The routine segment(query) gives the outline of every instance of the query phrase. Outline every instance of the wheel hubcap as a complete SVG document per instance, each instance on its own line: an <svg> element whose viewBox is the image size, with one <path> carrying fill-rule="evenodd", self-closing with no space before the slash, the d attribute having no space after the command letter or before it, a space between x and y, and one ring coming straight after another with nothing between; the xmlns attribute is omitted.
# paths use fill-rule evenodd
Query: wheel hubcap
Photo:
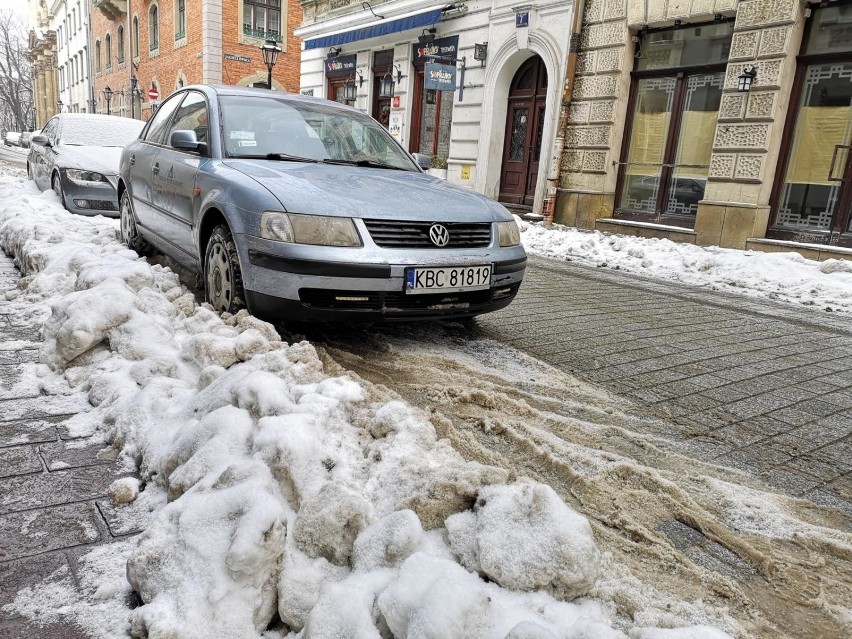
<svg viewBox="0 0 852 639"><path fill-rule="evenodd" d="M212 247L208 261L207 269L208 287L210 302L217 311L222 312L227 311L231 304L233 284L231 280L231 273L228 258L224 246L218 243Z"/></svg>
<svg viewBox="0 0 852 639"><path fill-rule="evenodd" d="M132 239L133 233L133 221L131 218L130 212L126 202L123 202L121 210L121 225L122 239L127 243Z"/></svg>

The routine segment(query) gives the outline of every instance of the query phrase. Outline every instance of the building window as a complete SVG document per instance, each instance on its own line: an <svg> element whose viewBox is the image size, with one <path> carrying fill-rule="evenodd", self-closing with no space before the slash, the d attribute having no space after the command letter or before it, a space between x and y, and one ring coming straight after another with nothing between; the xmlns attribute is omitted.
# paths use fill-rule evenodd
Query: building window
<svg viewBox="0 0 852 639"><path fill-rule="evenodd" d="M73 34L76 35L77 30L76 9L72 9L72 13L71 24L73 28Z"/></svg>
<svg viewBox="0 0 852 639"><path fill-rule="evenodd" d="M95 49L96 71L100 72L102 68L101 57L101 44L99 40L95 44Z"/></svg>
<svg viewBox="0 0 852 639"><path fill-rule="evenodd" d="M131 38L131 53L134 58L138 58L140 53L139 32L139 24L138 17L134 15L133 22L133 30Z"/></svg>
<svg viewBox="0 0 852 639"><path fill-rule="evenodd" d="M777 170L772 201L773 217L767 238L852 247L852 121L852 2L841 2L826 6L814 7L806 25L790 102L791 108L782 142L782 159Z"/></svg>
<svg viewBox="0 0 852 639"><path fill-rule="evenodd" d="M63 45L63 30L61 26L57 29L57 37L58 49L62 51Z"/></svg>
<svg viewBox="0 0 852 639"><path fill-rule="evenodd" d="M107 70L112 69L112 56L111 35L106 33L105 40L105 65Z"/></svg>
<svg viewBox="0 0 852 639"><path fill-rule="evenodd" d="M82 14L80 2L78 0L77 5L77 10L78 28L82 28Z"/></svg>
<svg viewBox="0 0 852 639"><path fill-rule="evenodd" d="M82 81L85 75L84 70L84 62L85 56L82 51L79 55L74 58L78 60L79 68L78 78Z"/></svg>
<svg viewBox="0 0 852 639"><path fill-rule="evenodd" d="M186 0L176 0L175 5L175 33L174 37L176 41L182 39L186 36Z"/></svg>
<svg viewBox="0 0 852 639"><path fill-rule="evenodd" d="M243 0L243 33L248 36L262 38L272 38L281 42L281 0Z"/></svg>
<svg viewBox="0 0 852 639"><path fill-rule="evenodd" d="M118 63L121 64L124 62L124 51L125 47L124 40L124 29L123 25L119 25L117 32L117 55Z"/></svg>
<svg viewBox="0 0 852 639"><path fill-rule="evenodd" d="M640 35L630 101L626 150L620 166L617 190L616 217L676 225L693 228L699 202L704 196L732 36L732 23L695 25L687 28L656 30Z"/></svg>
<svg viewBox="0 0 852 639"><path fill-rule="evenodd" d="M152 51L159 49L159 23L158 6L155 4L151 6L149 13L149 50Z"/></svg>

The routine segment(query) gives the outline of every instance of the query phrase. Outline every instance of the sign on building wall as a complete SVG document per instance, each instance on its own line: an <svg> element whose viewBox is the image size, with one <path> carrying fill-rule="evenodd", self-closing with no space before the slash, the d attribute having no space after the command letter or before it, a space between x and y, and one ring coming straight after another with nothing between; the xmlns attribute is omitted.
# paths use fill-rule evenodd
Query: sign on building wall
<svg viewBox="0 0 852 639"><path fill-rule="evenodd" d="M388 129L391 135L401 142L402 138L403 114L399 113L392 113L390 116L389 125Z"/></svg>
<svg viewBox="0 0 852 639"><path fill-rule="evenodd" d="M324 70L326 77L354 73L356 68L356 54L345 56L325 59L324 64Z"/></svg>
<svg viewBox="0 0 852 639"><path fill-rule="evenodd" d="M444 38L436 39L432 43L426 44L414 44L412 56L414 64L422 64L434 58L440 58L446 61L455 61L458 56L458 36L451 36Z"/></svg>
<svg viewBox="0 0 852 639"><path fill-rule="evenodd" d="M424 89L431 90L455 91L456 87L456 67L453 65L442 64L429 62L425 64L424 85Z"/></svg>

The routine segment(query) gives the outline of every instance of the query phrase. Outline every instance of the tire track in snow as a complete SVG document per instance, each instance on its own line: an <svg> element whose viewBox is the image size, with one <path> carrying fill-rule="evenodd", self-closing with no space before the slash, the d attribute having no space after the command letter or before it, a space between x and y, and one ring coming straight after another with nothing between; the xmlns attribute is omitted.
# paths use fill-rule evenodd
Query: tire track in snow
<svg viewBox="0 0 852 639"><path fill-rule="evenodd" d="M745 637L819 639L851 635L852 547L849 517L838 511L767 491L754 477L684 456L668 441L646 433L665 430L665 424L642 414L635 406L511 349L451 325L327 331L311 339L322 346L329 366L339 366L427 411L438 432L468 459L502 467L551 485L565 501L591 519L600 548L610 554L611 569L597 587L599 595L616 601L620 615L656 615L658 620L687 601L703 602L677 614L733 616ZM684 531L693 543L679 543L670 530Z"/></svg>

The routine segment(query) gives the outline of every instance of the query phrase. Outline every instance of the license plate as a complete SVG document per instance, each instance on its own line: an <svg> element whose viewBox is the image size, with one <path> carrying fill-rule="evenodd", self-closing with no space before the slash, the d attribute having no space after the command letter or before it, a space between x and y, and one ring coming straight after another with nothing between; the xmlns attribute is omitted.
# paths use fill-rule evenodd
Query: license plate
<svg viewBox="0 0 852 639"><path fill-rule="evenodd" d="M491 272L491 264L482 266L412 268L406 269L406 277L405 292L409 294L415 294L470 291L490 288Z"/></svg>

